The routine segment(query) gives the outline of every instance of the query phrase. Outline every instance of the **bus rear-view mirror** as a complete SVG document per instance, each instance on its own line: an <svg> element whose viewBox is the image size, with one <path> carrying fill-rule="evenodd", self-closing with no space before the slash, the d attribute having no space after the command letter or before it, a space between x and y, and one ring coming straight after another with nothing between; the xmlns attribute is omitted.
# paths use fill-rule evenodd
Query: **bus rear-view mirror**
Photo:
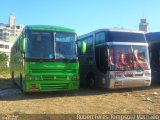
<svg viewBox="0 0 160 120"><path fill-rule="evenodd" d="M87 46L85 41L83 41L82 44L82 53L85 54L87 49Z"/></svg>
<svg viewBox="0 0 160 120"><path fill-rule="evenodd" d="M25 39L22 35L22 37L20 37L20 45L19 43L20 47L19 45L20 49L20 52L24 52L25 50Z"/></svg>

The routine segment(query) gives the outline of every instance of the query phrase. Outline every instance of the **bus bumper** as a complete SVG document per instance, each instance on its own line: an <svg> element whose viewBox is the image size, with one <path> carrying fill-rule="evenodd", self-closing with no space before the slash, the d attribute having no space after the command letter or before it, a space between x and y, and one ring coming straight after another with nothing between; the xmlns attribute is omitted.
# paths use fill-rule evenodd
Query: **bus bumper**
<svg viewBox="0 0 160 120"><path fill-rule="evenodd" d="M25 80L24 83L25 81L23 88L24 92L41 92L56 91L62 91L75 90L79 89L79 81L64 81L66 82L62 81L44 81L38 80L40 81L36 80Z"/></svg>
<svg viewBox="0 0 160 120"><path fill-rule="evenodd" d="M115 79L117 78L113 79L110 79L109 89L110 87L110 89L123 88L128 88L137 87L141 87L150 86L151 82L151 77L144 77L140 78L119 78Z"/></svg>

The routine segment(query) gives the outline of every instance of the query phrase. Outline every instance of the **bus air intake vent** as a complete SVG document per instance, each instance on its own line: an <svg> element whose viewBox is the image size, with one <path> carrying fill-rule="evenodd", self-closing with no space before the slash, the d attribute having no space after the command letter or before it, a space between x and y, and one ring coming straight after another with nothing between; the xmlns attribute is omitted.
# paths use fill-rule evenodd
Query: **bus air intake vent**
<svg viewBox="0 0 160 120"><path fill-rule="evenodd" d="M54 91L59 90L67 90L68 88L68 84L66 83L59 83L55 84L57 83L52 83L48 84L42 83L44 84L40 84L40 86L41 90L52 91L56 90Z"/></svg>

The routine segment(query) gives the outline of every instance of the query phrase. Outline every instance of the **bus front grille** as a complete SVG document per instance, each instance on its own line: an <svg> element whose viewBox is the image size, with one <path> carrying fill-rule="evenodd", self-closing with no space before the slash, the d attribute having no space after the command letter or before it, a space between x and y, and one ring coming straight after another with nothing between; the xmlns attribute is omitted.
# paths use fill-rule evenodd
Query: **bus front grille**
<svg viewBox="0 0 160 120"><path fill-rule="evenodd" d="M39 74L37 73L41 74L52 73L52 74L63 73L75 73L76 71L76 69L33 69L32 68L31 73L35 74Z"/></svg>
<svg viewBox="0 0 160 120"><path fill-rule="evenodd" d="M135 77L139 77L143 76L143 74L135 74Z"/></svg>
<svg viewBox="0 0 160 120"><path fill-rule="evenodd" d="M44 84L40 84L40 86L41 90L45 90L43 91L48 90L67 90L68 88L68 84L66 83L52 83L48 84L42 83Z"/></svg>
<svg viewBox="0 0 160 120"><path fill-rule="evenodd" d="M144 75L142 74L125 74L125 77L142 77Z"/></svg>
<svg viewBox="0 0 160 120"><path fill-rule="evenodd" d="M67 76L42 76L43 80L67 80Z"/></svg>
<svg viewBox="0 0 160 120"><path fill-rule="evenodd" d="M125 77L133 77L133 74L125 74Z"/></svg>

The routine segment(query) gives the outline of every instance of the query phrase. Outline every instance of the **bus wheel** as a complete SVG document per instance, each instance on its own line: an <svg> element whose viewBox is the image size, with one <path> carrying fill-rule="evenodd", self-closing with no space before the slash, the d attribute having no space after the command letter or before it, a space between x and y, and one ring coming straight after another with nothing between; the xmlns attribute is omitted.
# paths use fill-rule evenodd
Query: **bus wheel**
<svg viewBox="0 0 160 120"><path fill-rule="evenodd" d="M95 80L93 76L90 76L89 79L89 87L92 89L96 88L95 87Z"/></svg>
<svg viewBox="0 0 160 120"><path fill-rule="evenodd" d="M14 72L12 71L11 79L13 84L16 86L17 86L17 85L14 78Z"/></svg>
<svg viewBox="0 0 160 120"><path fill-rule="evenodd" d="M11 79L14 85L15 84L16 85L14 78L14 72L12 71L11 75Z"/></svg>
<svg viewBox="0 0 160 120"><path fill-rule="evenodd" d="M23 89L22 76L22 74L20 74L20 89L22 93L24 92Z"/></svg>

